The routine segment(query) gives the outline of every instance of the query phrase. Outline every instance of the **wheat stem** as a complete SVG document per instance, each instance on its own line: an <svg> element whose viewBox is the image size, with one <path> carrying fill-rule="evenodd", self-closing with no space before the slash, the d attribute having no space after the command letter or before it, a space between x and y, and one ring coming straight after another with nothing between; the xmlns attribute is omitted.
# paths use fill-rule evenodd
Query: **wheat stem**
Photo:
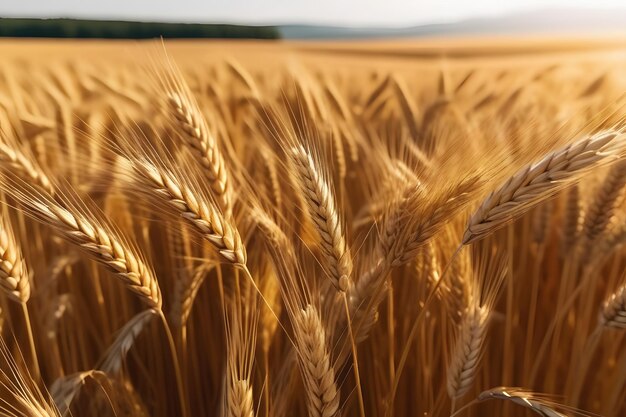
<svg viewBox="0 0 626 417"><path fill-rule="evenodd" d="M191 416L188 409L187 398L182 375L179 363L179 360L176 349L173 336L164 314L161 309L157 311L161 319L167 339L171 359L174 370L179 399L182 415L182 417L189 417Z"/></svg>
<svg viewBox="0 0 626 417"><path fill-rule="evenodd" d="M34 339L30 316L28 310L26 302L21 302L21 308L22 310L26 328L31 356L33 369L33 380L38 381L41 376L41 373Z"/></svg>

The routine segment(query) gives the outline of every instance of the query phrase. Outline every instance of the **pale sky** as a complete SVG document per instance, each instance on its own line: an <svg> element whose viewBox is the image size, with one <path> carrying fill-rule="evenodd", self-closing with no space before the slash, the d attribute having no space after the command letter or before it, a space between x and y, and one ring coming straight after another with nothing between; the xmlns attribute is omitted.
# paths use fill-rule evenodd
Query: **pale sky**
<svg viewBox="0 0 626 417"><path fill-rule="evenodd" d="M46 0L0 0L0 16L39 17L75 17L86 18L196 22L225 22L262 24L285 23L314 23L318 24L403 26L419 24L458 21L466 18L496 16L504 14L550 8L575 8L620 9L626 12L626 0L264 0Z"/></svg>

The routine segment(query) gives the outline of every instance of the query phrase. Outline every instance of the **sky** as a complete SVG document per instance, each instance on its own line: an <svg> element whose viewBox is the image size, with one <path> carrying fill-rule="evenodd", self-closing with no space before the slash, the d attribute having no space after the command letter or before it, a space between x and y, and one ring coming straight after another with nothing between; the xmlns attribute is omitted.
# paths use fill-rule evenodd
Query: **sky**
<svg viewBox="0 0 626 417"><path fill-rule="evenodd" d="M220 0L69 0L0 0L0 17L66 17L183 22L216 22L261 24L296 23L335 24L349 26L386 26L397 27L430 23L452 22L475 17L488 17L547 8L553 9L570 8L619 9L626 11L626 0Z"/></svg>

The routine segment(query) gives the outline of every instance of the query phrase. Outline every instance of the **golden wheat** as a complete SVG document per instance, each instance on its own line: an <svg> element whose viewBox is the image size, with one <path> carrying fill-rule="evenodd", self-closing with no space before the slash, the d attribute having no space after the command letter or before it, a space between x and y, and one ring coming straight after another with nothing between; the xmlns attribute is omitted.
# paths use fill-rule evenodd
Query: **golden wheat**
<svg viewBox="0 0 626 417"><path fill-rule="evenodd" d="M626 414L625 296L623 266L626 246L624 64L614 56L619 40L500 41L423 39L418 42L290 43L174 41L152 48L145 44L50 42L2 40L3 62L0 68L0 185L3 206L0 228L0 324L3 346L0 364L0 415L87 415L127 417L206 416L521 416L534 413L548 417L583 415L620 416Z"/></svg>

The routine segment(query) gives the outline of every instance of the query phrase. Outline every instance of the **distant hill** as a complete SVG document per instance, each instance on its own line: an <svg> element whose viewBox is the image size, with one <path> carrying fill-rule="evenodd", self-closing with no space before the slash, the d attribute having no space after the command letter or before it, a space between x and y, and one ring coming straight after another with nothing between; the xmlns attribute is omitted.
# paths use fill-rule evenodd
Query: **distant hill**
<svg viewBox="0 0 626 417"><path fill-rule="evenodd" d="M394 38L449 35L514 34L588 34L617 32L626 33L626 10L545 9L531 12L508 15L499 17L470 19L452 23L432 24L400 28L370 27L354 27L303 25L281 25L277 27L284 39L341 39L364 38Z"/></svg>
<svg viewBox="0 0 626 417"><path fill-rule="evenodd" d="M626 10L545 9L531 12L514 14L497 17L469 19L452 23L430 24L400 28L378 27L353 27L301 24L291 24L260 26L226 24L176 23L66 19L44 19L0 18L0 37L100 38L139 39L162 37L167 38L239 38L274 39L353 39L376 38L401 38L455 35L530 34L577 34L626 33Z"/></svg>
<svg viewBox="0 0 626 417"><path fill-rule="evenodd" d="M275 26L252 26L221 24L191 24L121 21L83 20L79 19L42 19L20 18L0 18L0 37L36 37L59 38L94 38L117 39L145 39L163 37L168 39L177 38L242 38L275 39L280 37L280 33Z"/></svg>

